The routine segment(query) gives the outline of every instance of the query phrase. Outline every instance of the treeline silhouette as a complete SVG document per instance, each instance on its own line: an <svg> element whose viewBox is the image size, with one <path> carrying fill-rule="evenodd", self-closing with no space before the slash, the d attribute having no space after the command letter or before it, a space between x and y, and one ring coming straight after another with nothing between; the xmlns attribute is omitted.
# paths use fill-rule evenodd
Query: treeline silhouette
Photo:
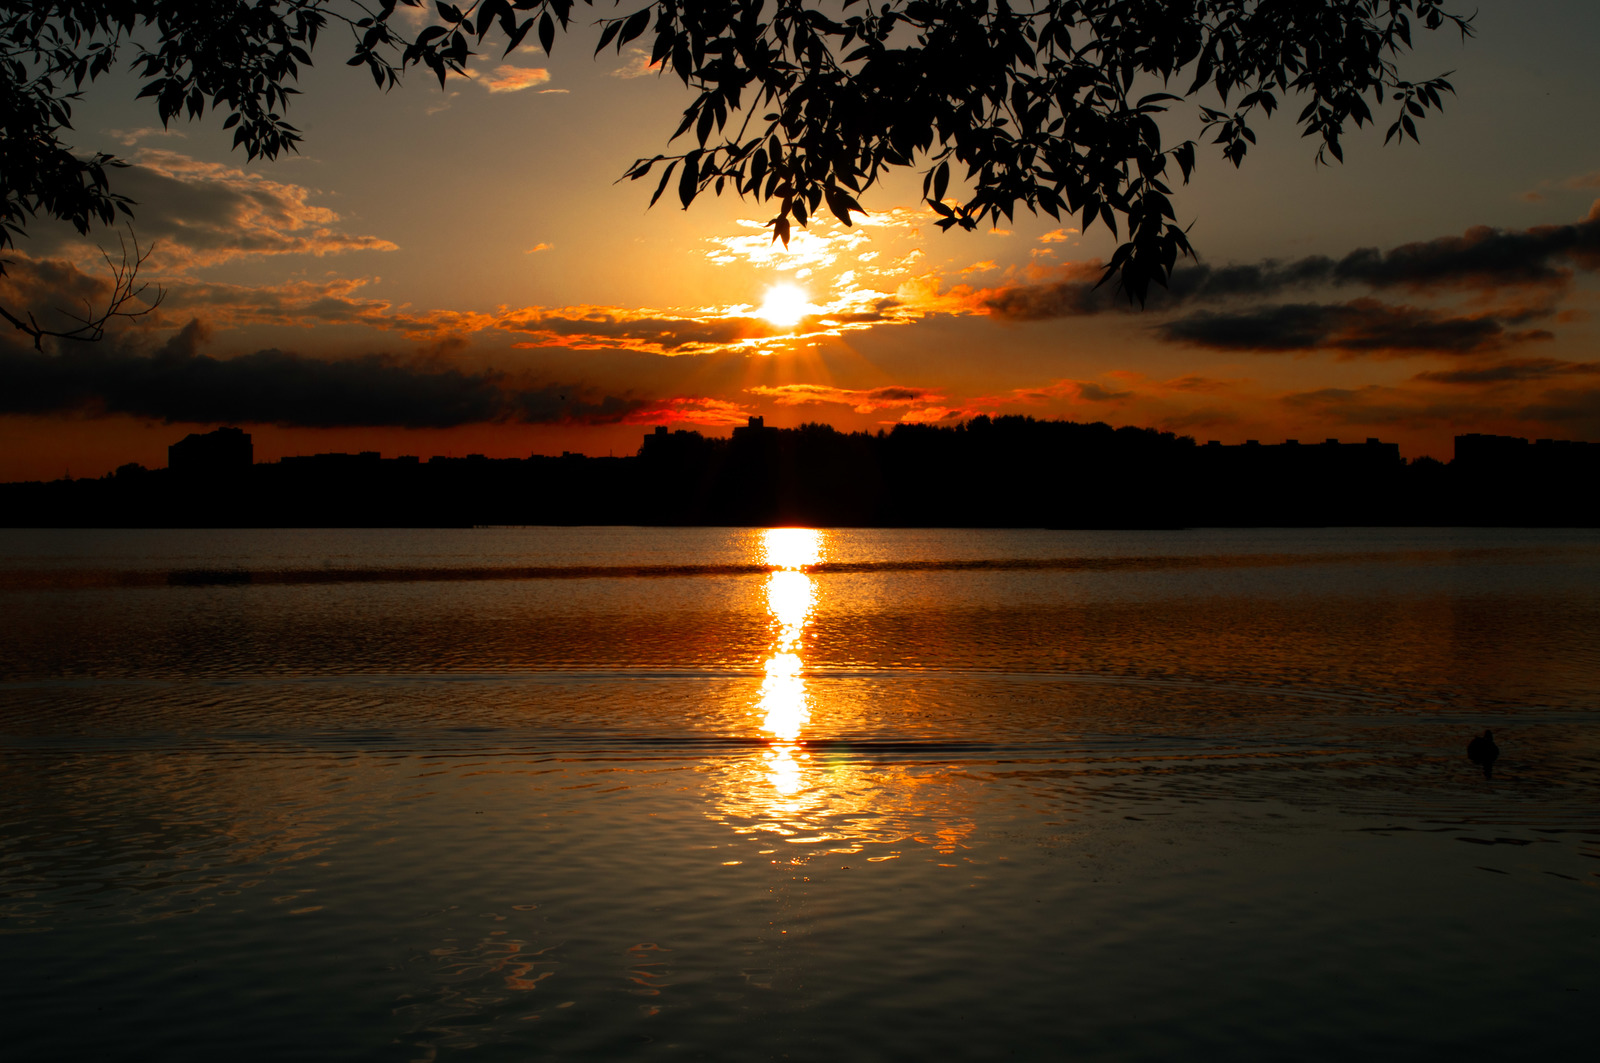
<svg viewBox="0 0 1600 1063"><path fill-rule="evenodd" d="M1134 528L1197 526L1413 525L1595 526L1600 523L1600 445L1462 435L1454 462L1403 461L1397 445L1380 441L1221 445L1149 429L1010 417L980 417L952 426L897 425L892 431L843 433L823 424L768 429L758 417L726 439L657 428L633 457L536 456L525 459L382 457L376 453L314 455L255 465L248 434L229 428L187 438L169 448L169 468L151 471L131 464L104 478L0 485L1 523L13 526L463 526L493 524L759 525Z"/></svg>

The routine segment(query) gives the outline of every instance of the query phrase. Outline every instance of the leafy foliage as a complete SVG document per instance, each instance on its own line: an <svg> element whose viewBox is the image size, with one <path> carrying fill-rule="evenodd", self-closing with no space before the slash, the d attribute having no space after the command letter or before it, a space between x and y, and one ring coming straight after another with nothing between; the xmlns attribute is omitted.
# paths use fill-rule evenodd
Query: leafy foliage
<svg viewBox="0 0 1600 1063"><path fill-rule="evenodd" d="M1196 141L1166 142L1160 117L1175 103L1195 99L1200 130L1237 167L1255 141L1252 123L1294 99L1304 135L1319 138L1318 161L1342 160L1345 130L1375 121L1375 108L1398 105L1387 139L1417 139L1416 122L1453 90L1446 79L1403 81L1395 60L1412 46L1413 27L1471 32L1470 20L1446 11L1447 0L1022 0L839 0L614 0L616 13L599 18L597 51L648 39L651 59L696 93L672 139L688 138L687 150L639 159L624 176L658 175L652 205L671 187L685 208L699 195L731 192L773 204L772 237L783 240L823 209L849 225L864 192L896 167L921 167L924 198L944 229L1012 220L1018 208L1105 225L1122 240L1107 268L1131 298L1143 302L1151 283L1166 284L1178 256L1193 253L1171 204L1174 179L1188 180L1196 164ZM308 65L320 31L337 23L353 41L348 64L368 69L379 88L394 88L408 67L425 67L444 85L487 40L508 54L534 36L545 53L572 24L575 0L475 0L465 8L436 0L193 0L0 0L0 119L4 124L1 248L39 211L86 227L128 208L106 183L110 155L79 156L61 142L81 84L106 72L125 48L163 122L220 108L251 159L295 149L301 136L284 118L300 65ZM421 29L394 16L401 5L425 12Z"/></svg>

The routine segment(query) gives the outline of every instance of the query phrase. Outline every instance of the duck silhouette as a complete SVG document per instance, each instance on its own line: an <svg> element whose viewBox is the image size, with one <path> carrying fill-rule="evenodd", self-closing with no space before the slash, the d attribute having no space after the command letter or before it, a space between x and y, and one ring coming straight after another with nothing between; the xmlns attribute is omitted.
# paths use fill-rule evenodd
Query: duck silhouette
<svg viewBox="0 0 1600 1063"><path fill-rule="evenodd" d="M1486 779L1492 778L1493 765L1499 755L1499 748L1493 737L1492 730L1486 729L1482 735L1471 739L1467 747L1467 756L1474 763L1480 766Z"/></svg>

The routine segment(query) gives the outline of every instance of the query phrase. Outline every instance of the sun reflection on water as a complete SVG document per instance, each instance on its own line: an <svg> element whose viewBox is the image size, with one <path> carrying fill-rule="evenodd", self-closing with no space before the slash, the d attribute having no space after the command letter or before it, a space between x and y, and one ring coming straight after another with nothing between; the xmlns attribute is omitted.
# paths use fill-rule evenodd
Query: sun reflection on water
<svg viewBox="0 0 1600 1063"><path fill-rule="evenodd" d="M775 748L774 752L786 752L791 766L773 770L774 786L789 794L798 788L798 765L794 763L794 745L811 714L801 655L804 632L815 611L816 591L813 579L802 567L819 563L822 555L822 533L813 529L783 528L763 531L761 551L765 563L774 567L766 582L766 605L778 628L764 665L765 677L761 688L760 708L764 714L762 729L784 748ZM779 786L778 777L788 781Z"/></svg>
<svg viewBox="0 0 1600 1063"><path fill-rule="evenodd" d="M852 757L806 747L815 707L806 669L806 635L818 609L818 582L806 569L826 561L827 533L813 529L783 528L762 530L755 551L760 562L770 568L762 591L773 633L762 664L763 675L754 713L765 748L758 757L731 759L718 767L724 781L715 816L742 834L759 833L800 847L786 860L802 863L814 853L857 854L868 844L881 850L868 861L894 860L900 851L889 847L909 839L941 853L953 852L972 829L969 819L932 814L940 807L941 774L916 765L867 765ZM838 703L830 705L829 717L837 723Z"/></svg>

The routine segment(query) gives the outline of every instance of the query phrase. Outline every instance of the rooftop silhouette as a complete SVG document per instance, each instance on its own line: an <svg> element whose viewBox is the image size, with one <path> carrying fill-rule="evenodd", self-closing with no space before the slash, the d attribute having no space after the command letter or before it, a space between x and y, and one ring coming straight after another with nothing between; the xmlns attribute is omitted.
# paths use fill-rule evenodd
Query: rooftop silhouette
<svg viewBox="0 0 1600 1063"><path fill-rule="evenodd" d="M1151 429L982 415L951 426L898 425L891 431L843 433L821 423L774 429L755 416L725 439L661 426L646 434L636 456L429 457L326 453L254 464L251 435L234 426L188 436L170 446L167 470L125 465L104 478L0 485L0 522L15 526L455 526L486 524L578 524L1071 527L1431 525L1593 526L1600 523L1594 483L1600 480L1600 444L1478 435L1458 436L1454 461L1403 460L1397 444L1377 440L1224 444Z"/></svg>

